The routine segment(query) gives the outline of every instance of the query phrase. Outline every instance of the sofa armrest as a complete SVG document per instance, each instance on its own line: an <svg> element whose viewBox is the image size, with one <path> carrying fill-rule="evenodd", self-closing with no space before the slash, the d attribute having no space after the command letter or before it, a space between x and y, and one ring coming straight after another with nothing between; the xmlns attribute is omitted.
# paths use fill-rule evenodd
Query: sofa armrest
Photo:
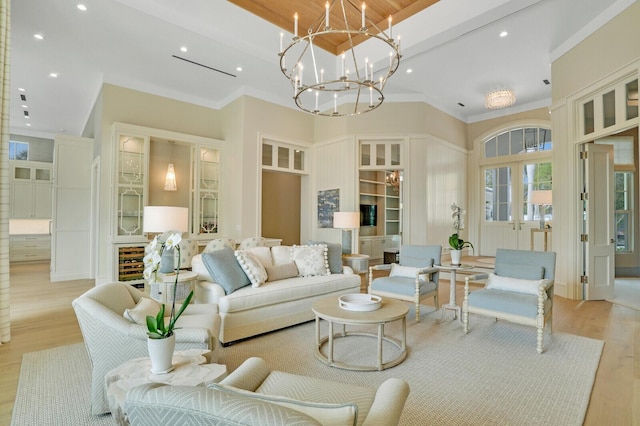
<svg viewBox="0 0 640 426"><path fill-rule="evenodd" d="M380 264L378 265L374 265L370 266L370 270L390 270L391 268L391 264Z"/></svg>
<svg viewBox="0 0 640 426"><path fill-rule="evenodd" d="M343 274L348 275L353 275L354 273L353 269L349 266L345 265L343 265L342 272Z"/></svg>
<svg viewBox="0 0 640 426"><path fill-rule="evenodd" d="M262 359L258 357L251 357L243 362L240 366L219 383L250 391L255 391L269 375L271 371L266 362Z"/></svg>
<svg viewBox="0 0 640 426"><path fill-rule="evenodd" d="M380 425L384 424L391 425L398 424L407 398L410 391L409 385L406 381L396 378L390 378L381 384L378 388L371 407L367 416L363 423L363 426L370 425Z"/></svg>

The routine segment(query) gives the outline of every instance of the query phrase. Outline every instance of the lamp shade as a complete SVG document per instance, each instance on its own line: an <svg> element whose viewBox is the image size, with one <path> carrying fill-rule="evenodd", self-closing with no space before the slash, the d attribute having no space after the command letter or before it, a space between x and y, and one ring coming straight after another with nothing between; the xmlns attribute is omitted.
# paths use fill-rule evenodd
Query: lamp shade
<svg viewBox="0 0 640 426"><path fill-rule="evenodd" d="M360 224L360 212L334 212L333 223L333 228L344 229L355 229L359 228Z"/></svg>
<svg viewBox="0 0 640 426"><path fill-rule="evenodd" d="M143 232L148 233L162 233L167 231L188 232L188 227L189 209L184 207L162 206L145 206L144 211Z"/></svg>
<svg viewBox="0 0 640 426"><path fill-rule="evenodd" d="M552 205L552 190L533 190L531 193L531 203L535 205Z"/></svg>

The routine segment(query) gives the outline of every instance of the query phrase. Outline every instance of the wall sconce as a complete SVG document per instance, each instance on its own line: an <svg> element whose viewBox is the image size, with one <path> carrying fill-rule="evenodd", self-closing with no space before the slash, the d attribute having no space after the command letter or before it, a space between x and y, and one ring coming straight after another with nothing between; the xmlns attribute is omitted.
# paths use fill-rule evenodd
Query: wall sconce
<svg viewBox="0 0 640 426"><path fill-rule="evenodd" d="M176 191L177 189L175 173L174 167L173 163L169 163L167 172L165 180L164 190L167 191Z"/></svg>

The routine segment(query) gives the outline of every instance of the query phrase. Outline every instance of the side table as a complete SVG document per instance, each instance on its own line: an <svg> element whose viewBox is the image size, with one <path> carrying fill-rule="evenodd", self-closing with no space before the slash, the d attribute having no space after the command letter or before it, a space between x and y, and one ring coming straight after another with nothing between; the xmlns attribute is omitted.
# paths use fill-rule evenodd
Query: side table
<svg viewBox="0 0 640 426"><path fill-rule="evenodd" d="M361 277L361 282L360 293L367 293L367 282L366 273L368 273L370 256L363 254L343 254L342 258L343 260L343 265L349 266L353 270L355 274L359 274ZM365 274L364 276L361 274Z"/></svg>
<svg viewBox="0 0 640 426"><path fill-rule="evenodd" d="M456 304L456 272L459 271L468 270L473 268L473 266L465 264L457 265L453 265L435 265L433 266L439 269L439 270L449 272L450 276L450 294L449 303L441 306L441 319L437 321L439 323L444 321L444 312L447 310L454 310L454 320L459 318L459 321L462 321L461 314L461 307Z"/></svg>
<svg viewBox="0 0 640 426"><path fill-rule="evenodd" d="M173 302L173 287L176 280L176 276L175 273L167 274L158 273L156 282L150 285L149 292L151 298L161 303L168 304ZM190 291L194 289L194 285L198 275L194 272L190 271L179 271L176 293L176 303L180 303L186 299Z"/></svg>
<svg viewBox="0 0 640 426"><path fill-rule="evenodd" d="M117 424L125 426L129 424L124 408L127 392L134 387L149 383L161 383L169 385L186 386L203 386L220 381L227 375L227 369L225 365L217 364L209 364L210 350L191 349L186 351L178 351L174 353L173 362L174 369L170 373L156 375L151 373L151 360L147 357L132 359L107 373L105 377L105 384L111 412L113 418Z"/></svg>

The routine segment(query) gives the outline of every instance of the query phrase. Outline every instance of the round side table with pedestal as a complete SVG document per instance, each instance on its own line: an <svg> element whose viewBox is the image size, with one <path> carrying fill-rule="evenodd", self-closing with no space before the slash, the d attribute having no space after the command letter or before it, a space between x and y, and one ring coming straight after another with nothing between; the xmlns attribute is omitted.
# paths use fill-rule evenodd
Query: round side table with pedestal
<svg viewBox="0 0 640 426"><path fill-rule="evenodd" d="M173 287L176 280L176 273L167 274L159 273L157 275L157 281L149 286L149 294L151 298L161 303L168 304L173 303ZM190 271L180 271L178 275L176 294L176 303L182 303L187 297L190 291L194 290L194 286L197 278L197 273Z"/></svg>
<svg viewBox="0 0 640 426"><path fill-rule="evenodd" d="M450 276L450 298L448 303L441 306L441 318L436 322L441 323L444 319L444 312L447 310L454 310L454 318L462 322L461 313L461 307L456 302L456 272L461 271L469 270L473 268L473 266L465 264L457 265L450 264L448 265L433 265L437 268L442 271L448 272Z"/></svg>

